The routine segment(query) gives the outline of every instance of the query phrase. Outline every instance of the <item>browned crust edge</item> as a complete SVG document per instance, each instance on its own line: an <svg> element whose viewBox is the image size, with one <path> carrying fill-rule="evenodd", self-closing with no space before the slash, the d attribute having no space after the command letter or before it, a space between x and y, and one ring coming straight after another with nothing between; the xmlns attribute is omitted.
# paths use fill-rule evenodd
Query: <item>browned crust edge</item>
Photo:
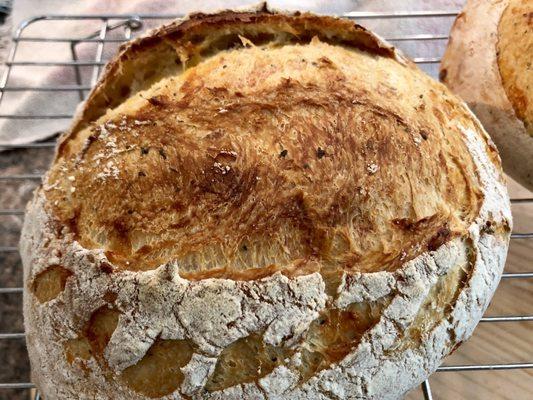
<svg viewBox="0 0 533 400"><path fill-rule="evenodd" d="M99 80L90 93L86 101L79 106L73 119L70 129L60 138L55 159L61 155L65 143L72 138L75 134L101 115L94 115L93 108L105 102L107 98L111 97L108 92L110 84L123 74L121 68L126 61L139 58L161 46L170 43L175 47L180 39L196 35L209 34L209 30L214 28L235 30L238 34L238 29L246 26L262 24L274 28L284 27L293 29L297 34L308 34L317 35L320 39L378 55L393 58L404 64L412 64L405 57L392 46L367 29L350 20L329 16L321 16L306 12L283 13L270 9L265 2L252 9L240 11L226 10L211 14L201 13L194 13L148 32L144 35L122 45L119 49L118 53L106 66ZM324 32L329 32L329 37L325 36Z"/></svg>

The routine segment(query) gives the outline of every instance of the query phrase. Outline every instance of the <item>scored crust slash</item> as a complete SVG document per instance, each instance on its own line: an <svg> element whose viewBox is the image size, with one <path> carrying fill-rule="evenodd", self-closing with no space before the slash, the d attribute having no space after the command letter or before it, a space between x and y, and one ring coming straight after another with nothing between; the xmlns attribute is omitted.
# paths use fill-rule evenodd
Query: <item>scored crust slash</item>
<svg viewBox="0 0 533 400"><path fill-rule="evenodd" d="M157 29L121 47L60 142L54 162L27 209L21 241L25 278L24 311L33 381L47 400L64 399L398 399L436 370L444 357L470 336L488 304L502 272L512 224L508 197L496 148L464 103L422 72L394 48L352 21L304 13L276 13L262 6L258 10L193 15Z"/></svg>

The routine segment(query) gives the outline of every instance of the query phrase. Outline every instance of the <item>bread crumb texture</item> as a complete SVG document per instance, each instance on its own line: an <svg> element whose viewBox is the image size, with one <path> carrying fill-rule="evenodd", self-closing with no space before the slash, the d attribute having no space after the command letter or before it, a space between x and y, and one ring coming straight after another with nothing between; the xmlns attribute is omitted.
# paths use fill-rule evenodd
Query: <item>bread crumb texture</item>
<svg viewBox="0 0 533 400"><path fill-rule="evenodd" d="M387 44L352 22L307 14L279 14L263 9L253 12L200 14L172 23L126 45L107 69L70 131L62 138L55 161L28 208L20 243L25 275L24 313L34 382L46 399L397 399L437 368L443 358L470 335L489 302L503 268L512 221L498 154L482 128L463 104Z"/></svg>
<svg viewBox="0 0 533 400"><path fill-rule="evenodd" d="M509 3L501 17L498 28L497 59L503 85L508 98L512 104L518 118L522 120L529 135L533 136L533 2L529 0L509 0Z"/></svg>

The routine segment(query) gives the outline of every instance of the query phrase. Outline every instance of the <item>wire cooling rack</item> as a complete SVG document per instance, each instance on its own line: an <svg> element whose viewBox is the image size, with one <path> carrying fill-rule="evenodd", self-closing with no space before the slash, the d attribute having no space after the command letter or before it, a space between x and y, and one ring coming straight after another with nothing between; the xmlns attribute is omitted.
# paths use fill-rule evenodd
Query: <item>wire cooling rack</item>
<svg viewBox="0 0 533 400"><path fill-rule="evenodd" d="M0 82L0 120L21 120L19 135L24 135L24 126L35 126L47 120L64 120L65 127L73 114L69 113L47 113L45 109L29 113L5 112L6 97L14 93L50 92L50 99L75 93L78 101L84 99L90 89L96 82L108 55L115 52L119 44L134 37L147 26L152 26L167 22L182 15L85 15L81 16L49 15L36 17L22 23L13 35L11 47ZM354 19L381 32L379 27L399 22L411 21L415 29L414 34L385 35L385 38L406 51L423 70L436 77L441 55L448 37L447 31L441 34L421 32L416 28L423 25L418 22L445 21L445 26L450 27L458 11L356 12L344 14L346 18ZM4 145L0 149L0 218L15 220L15 232L18 238L25 199L13 200L12 196L2 197L7 185L15 193L28 195L39 182L48 161L36 172L17 168L17 160L28 160L39 156L29 152L38 149L46 160L50 160L55 146L55 140L48 140L26 144ZM438 369L438 374L460 372L507 370L520 370L533 368L533 359L532 362L486 363L444 365ZM19 84L15 74L19 71L29 67L45 70L61 67L70 73L62 73L59 80L49 84L34 86ZM0 399L39 397L29 381L2 382L0 377ZM41 51L49 47L65 46L68 55L59 59L51 49L50 54L53 59L28 61L19 57L21 47L38 44ZM91 33L74 37L58 36L56 28L69 23L92 26ZM481 323L517 323L533 321L533 315L507 315L503 316L485 316ZM504 272L503 280L522 280L533 285L533 271ZM0 243L0 262L18 257L18 248L12 244ZM21 299L23 287L13 286L0 288L0 300L17 296ZM0 333L0 342L24 341L25 336L23 332ZM421 385L419 398L430 400L439 393L433 393L428 379ZM512 199L513 207L526 204L533 208L533 198ZM533 233L512 233L512 240L533 239ZM434 43L438 53L431 54L421 43ZM0 234L13 230L10 222L3 222ZM14 264L13 272L21 276L21 266L19 258ZM33 33L32 27L41 24L38 36ZM5 352L11 351L16 345L3 345ZM4 205L9 200L20 208ZM512 324L507 327L512 336L514 329ZM533 346L533 339L530 334L529 346ZM5 354L1 354L0 362L4 363ZM77 101L72 101L73 113ZM417 53L412 49L423 49ZM24 395L14 394L26 391ZM15 160L8 163L10 157ZM533 398L533 388L530 393Z"/></svg>

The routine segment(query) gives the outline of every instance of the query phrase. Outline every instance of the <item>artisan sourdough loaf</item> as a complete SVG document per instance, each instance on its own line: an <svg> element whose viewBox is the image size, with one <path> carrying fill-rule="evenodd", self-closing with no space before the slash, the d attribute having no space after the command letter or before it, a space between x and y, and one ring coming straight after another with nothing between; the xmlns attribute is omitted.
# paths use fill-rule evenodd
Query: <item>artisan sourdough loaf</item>
<svg viewBox="0 0 533 400"><path fill-rule="evenodd" d="M533 190L533 0L468 0L466 7L458 16L452 29L449 44L442 62L440 75L443 82L453 91L466 101L495 141L502 156L504 170L520 183Z"/></svg>
<svg viewBox="0 0 533 400"><path fill-rule="evenodd" d="M505 260L512 220L497 149L467 107L442 85L430 79L392 47L352 21L312 15L275 13L264 8L250 11L196 14L162 27L121 47L60 143L52 166L28 207L21 242L25 286L24 311L33 381L46 399L398 399L437 368L443 358L469 337L487 306L499 280Z"/></svg>

